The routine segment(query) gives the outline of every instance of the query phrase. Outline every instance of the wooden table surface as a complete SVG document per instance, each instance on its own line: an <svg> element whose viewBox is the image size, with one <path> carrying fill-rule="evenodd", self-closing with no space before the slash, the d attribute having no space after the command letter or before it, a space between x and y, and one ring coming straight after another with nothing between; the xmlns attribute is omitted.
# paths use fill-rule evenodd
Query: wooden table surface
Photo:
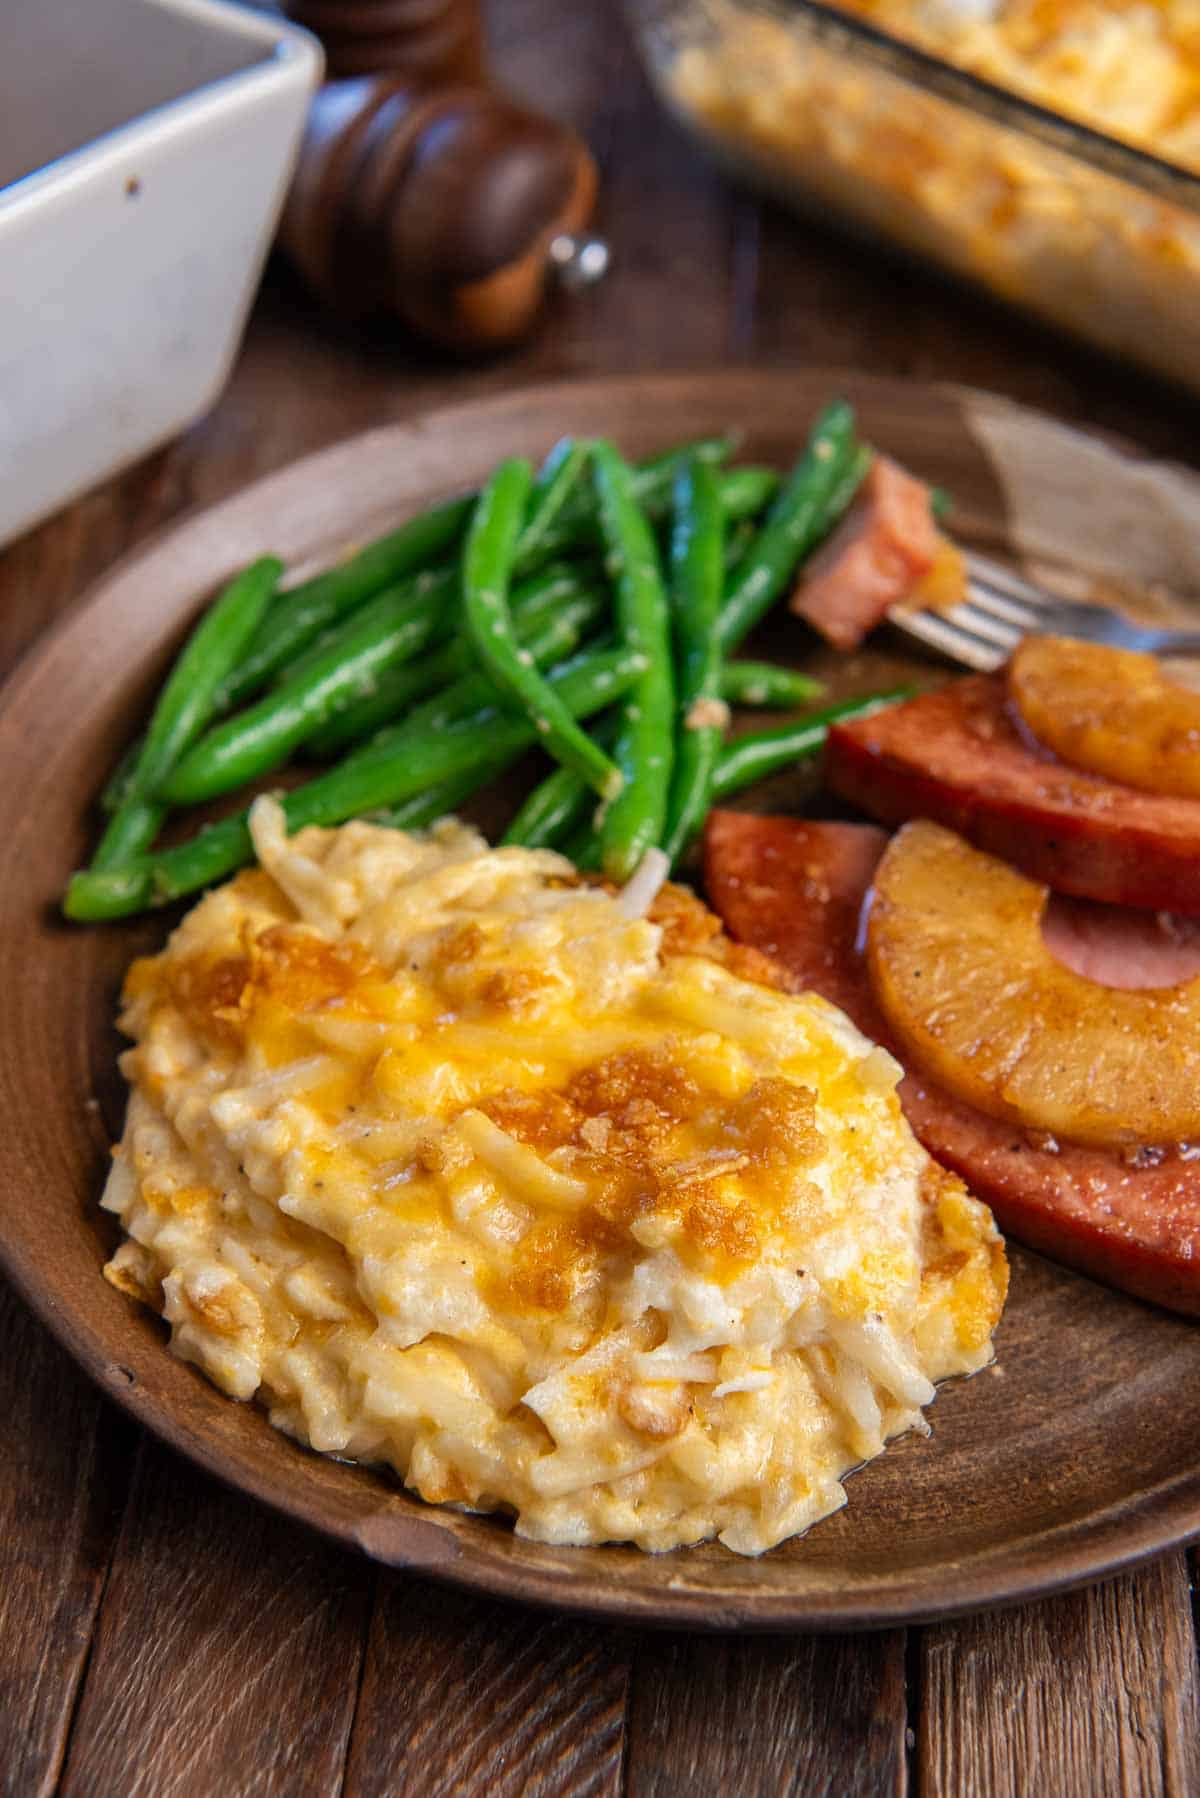
<svg viewBox="0 0 1200 1798"><path fill-rule="evenodd" d="M1123 1794L1200 1792L1195 1629L1188 1558L1178 1553L1100 1588L961 1623L842 1638L733 1639L625 1632L470 1597L370 1567L213 1484L103 1403L11 1295L0 1294L0 1789L9 1794L335 1794L726 1794ZM389 341L342 335L310 307L283 270L270 270L229 388L212 413L178 442L85 498L0 556L0 666L6 668L118 553L153 529L332 439L452 397L571 374L751 361L787 366L823 363L990 386L1063 416L1122 432L1154 455L1197 459L1195 404L915 273L792 220L719 180L654 107L615 11L598 0L559 8L540 0L494 0L496 60L514 88L579 125L598 154L614 268L606 285L558 312L530 347L481 371L456 369Z"/></svg>

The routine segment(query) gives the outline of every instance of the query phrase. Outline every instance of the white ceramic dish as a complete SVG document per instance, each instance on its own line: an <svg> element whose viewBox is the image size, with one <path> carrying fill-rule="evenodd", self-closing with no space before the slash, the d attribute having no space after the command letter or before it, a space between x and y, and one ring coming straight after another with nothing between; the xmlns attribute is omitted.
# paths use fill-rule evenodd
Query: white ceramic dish
<svg viewBox="0 0 1200 1798"><path fill-rule="evenodd" d="M206 409L226 379L283 199L309 98L321 75L321 51L308 35L274 17L216 0L40 0L0 9L0 443L0 543L182 428Z"/></svg>

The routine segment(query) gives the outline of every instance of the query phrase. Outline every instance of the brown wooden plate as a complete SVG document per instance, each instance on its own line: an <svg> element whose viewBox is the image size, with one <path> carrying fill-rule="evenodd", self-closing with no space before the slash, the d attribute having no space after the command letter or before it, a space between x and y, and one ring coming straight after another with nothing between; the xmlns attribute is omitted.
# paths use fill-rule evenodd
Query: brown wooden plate
<svg viewBox="0 0 1200 1798"><path fill-rule="evenodd" d="M563 431L615 436L633 455L737 422L750 456L785 463L818 405L839 389L859 405L866 435L957 496L957 529L973 541L1080 559L1106 579L1198 587L1200 480L1150 465L982 394L827 374L770 371L606 380L528 390L374 432L312 457L156 538L114 569L20 669L0 703L1 978L3 993L0 1261L35 1311L99 1384L138 1419L203 1466L273 1506L378 1559L493 1592L639 1622L725 1628L848 1628L943 1616L1083 1583L1200 1534L1200 1329L1013 1248L1013 1293L998 1335L998 1367L942 1390L931 1413L932 1440L904 1439L850 1481L848 1507L804 1537L753 1561L712 1546L655 1557L626 1548L560 1550L517 1539L503 1522L424 1506L387 1478L305 1452L273 1430L258 1409L231 1401L167 1351L162 1325L99 1277L116 1230L96 1204L123 1103L112 1015L128 960L162 942L170 917L87 931L58 922L56 896L93 839L92 795L131 733L186 619L222 577L260 551L277 550L293 567L327 559L421 505L479 478L502 454L542 452ZM907 677L928 682L946 673L886 636L852 659L813 654L796 626L773 624L774 652L816 665L840 694ZM812 782L799 777L749 796L760 809L811 804Z"/></svg>

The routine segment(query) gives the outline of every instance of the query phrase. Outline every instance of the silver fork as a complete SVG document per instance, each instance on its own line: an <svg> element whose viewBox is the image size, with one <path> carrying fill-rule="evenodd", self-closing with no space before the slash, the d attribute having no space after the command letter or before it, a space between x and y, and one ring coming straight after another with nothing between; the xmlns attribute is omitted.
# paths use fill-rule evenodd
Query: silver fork
<svg viewBox="0 0 1200 1798"><path fill-rule="evenodd" d="M1062 599L1036 586L1003 565L972 552L967 554L967 600L944 611L915 611L898 605L889 612L889 621L896 628L962 665L982 671L993 671L1005 661L1023 635L1034 633L1056 634L1117 647L1165 655L1200 654L1200 630L1188 631L1142 626L1108 606Z"/></svg>

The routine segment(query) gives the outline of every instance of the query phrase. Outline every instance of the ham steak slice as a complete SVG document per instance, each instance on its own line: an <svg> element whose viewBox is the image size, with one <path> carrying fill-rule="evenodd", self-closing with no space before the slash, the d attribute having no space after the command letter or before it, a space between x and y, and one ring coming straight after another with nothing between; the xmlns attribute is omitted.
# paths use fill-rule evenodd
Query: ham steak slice
<svg viewBox="0 0 1200 1798"><path fill-rule="evenodd" d="M918 581L932 569L941 541L932 512L929 488L886 456L876 455L849 512L808 564L789 606L838 650L856 649L869 631L882 622L890 606L908 597Z"/></svg>
<svg viewBox="0 0 1200 1798"><path fill-rule="evenodd" d="M1147 1166L1134 1165L1116 1153L1073 1145L1034 1144L1012 1127L978 1112L912 1071L901 1084L900 1098L916 1136L936 1159L959 1174L975 1194L991 1205L1001 1229L1034 1249L1137 1296L1191 1315L1200 1315L1200 1160L1175 1152ZM875 1005L858 945L862 906L887 837L872 826L818 823L713 811L704 839L707 896L732 936L771 955L785 970L795 989L816 991L840 1006L867 1035L890 1046L886 1026Z"/></svg>
<svg viewBox="0 0 1200 1798"><path fill-rule="evenodd" d="M1168 913L1113 907L1053 894L1046 909L1042 932L1044 941L1056 959L1086 979L1117 989L1150 989L1176 986L1200 976L1200 918L1177 918Z"/></svg>
<svg viewBox="0 0 1200 1798"><path fill-rule="evenodd" d="M1056 890L1102 902L1191 915L1200 914L1200 800L1154 795L1070 768L1026 739L1010 713L1003 674L965 677L940 690L833 727L827 740L825 770L830 789L882 822L895 825L920 816L942 824Z"/></svg>

